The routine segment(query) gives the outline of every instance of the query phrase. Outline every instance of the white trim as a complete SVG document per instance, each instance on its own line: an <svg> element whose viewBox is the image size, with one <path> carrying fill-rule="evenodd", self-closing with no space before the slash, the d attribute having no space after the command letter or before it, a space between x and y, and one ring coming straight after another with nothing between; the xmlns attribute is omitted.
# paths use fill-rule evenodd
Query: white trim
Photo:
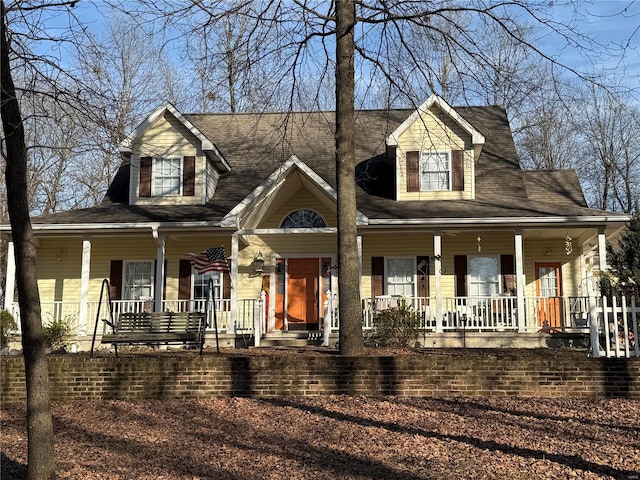
<svg viewBox="0 0 640 480"><path fill-rule="evenodd" d="M443 330L443 320L442 313L443 307L441 286L442 284L442 232L438 231L434 233L433 240L434 263L435 277L436 303L436 332L441 333Z"/></svg>
<svg viewBox="0 0 640 480"><path fill-rule="evenodd" d="M132 146L135 140L143 134L165 111L169 112L191 132L201 143L201 149L205 152L213 152L214 156L218 159L220 164L227 172L231 170L231 167L212 141L210 140L181 113L171 103L166 101L158 107L134 130L120 143L119 152L131 152Z"/></svg>
<svg viewBox="0 0 640 480"><path fill-rule="evenodd" d="M443 99L435 94L433 94L421 105L393 132L387 138L387 145L392 146L397 146L399 139L404 132L419 119L421 118L423 114L428 112L433 105L437 105L440 109L446 113L464 129L467 133L471 135L473 145L481 145L485 143L485 137L467 121L452 107Z"/></svg>
<svg viewBox="0 0 640 480"><path fill-rule="evenodd" d="M154 235L153 235L157 245L154 290L153 294L154 298L154 309L159 312L163 310L162 304L164 296L164 279L166 274L165 269L166 241L166 235L157 235L157 231L154 231Z"/></svg>
<svg viewBox="0 0 640 480"><path fill-rule="evenodd" d="M154 296L154 292L156 273L154 269L154 263L155 259L150 259L146 258L144 259L122 259L123 267L122 265L121 289L121 293L120 295L122 300L128 300L135 301L140 299L125 298L125 293L127 285L126 282L126 265L133 263L146 263L150 264L152 276L150 285L151 289L150 296L152 297Z"/></svg>
<svg viewBox="0 0 640 480"><path fill-rule="evenodd" d="M526 280L524 272L524 264L523 241L522 233L517 230L514 234L515 262L516 287L517 303L517 311L518 333L524 333L526 329L525 318L525 290Z"/></svg>
<svg viewBox="0 0 640 480"><path fill-rule="evenodd" d="M337 227L324 227L322 228L304 228L282 229L278 228L262 229L240 229L233 233L235 233L242 236L253 235L287 234L326 234L337 233Z"/></svg>
<svg viewBox="0 0 640 480"><path fill-rule="evenodd" d="M79 316L79 324L85 328L90 324L88 317L88 302L90 283L91 248L92 246L90 237L85 237L82 241L81 272L80 299Z"/></svg>
<svg viewBox="0 0 640 480"><path fill-rule="evenodd" d="M388 256L384 256L384 275L383 282L385 295L391 295L396 296L398 295L389 293L389 277L390 269L388 265L389 260L410 260L412 263L412 269L405 274L405 279L411 278L410 284L412 289L411 296L413 297L417 296L417 290L416 255L392 255ZM403 283L395 283L392 285L409 285L408 281Z"/></svg>
<svg viewBox="0 0 640 480"><path fill-rule="evenodd" d="M607 271L606 247L606 237L604 231L598 231L598 248L599 266L601 278L603 273Z"/></svg>
<svg viewBox="0 0 640 480"><path fill-rule="evenodd" d="M12 311L15 296L14 295L15 290L16 272L15 254L14 241L8 241L7 245L6 279L4 295L4 308L8 310L15 317L17 313Z"/></svg>
<svg viewBox="0 0 640 480"><path fill-rule="evenodd" d="M420 150L418 162L419 171L418 173L420 181L420 192L448 192L453 191L453 175L452 154L452 150L427 149L429 150ZM436 189L424 188L423 169L423 158L425 153L428 154L437 154L435 155L445 154L447 158L447 163L448 185L448 189ZM430 173L434 173L431 170Z"/></svg>
<svg viewBox="0 0 640 480"><path fill-rule="evenodd" d="M183 197L184 174L184 156L152 156L151 197L160 198ZM156 185L156 180L172 179L177 177L166 175L158 171L164 162L172 163L177 161L178 176L177 174L178 192L176 193L168 193L160 190Z"/></svg>
<svg viewBox="0 0 640 480"><path fill-rule="evenodd" d="M625 215L621 215L616 217L608 216L580 216L536 217L494 217L472 218L415 218L393 219L369 219L369 225L391 225L395 226L402 225L494 225L512 225L516 224L522 226L544 224L558 224L564 225L573 223L577 224L582 223L601 223L628 222L631 218Z"/></svg>
<svg viewBox="0 0 640 480"><path fill-rule="evenodd" d="M483 298L490 295L485 294L472 296L471 291L472 278L471 267L471 260L479 258L489 258L495 260L497 275L497 287L495 292L494 292L489 296L500 295L503 290L502 281L501 258L501 254L484 254L480 251L479 253L467 254L467 270L466 289L468 298ZM494 282L488 282L483 279L482 284L494 284Z"/></svg>

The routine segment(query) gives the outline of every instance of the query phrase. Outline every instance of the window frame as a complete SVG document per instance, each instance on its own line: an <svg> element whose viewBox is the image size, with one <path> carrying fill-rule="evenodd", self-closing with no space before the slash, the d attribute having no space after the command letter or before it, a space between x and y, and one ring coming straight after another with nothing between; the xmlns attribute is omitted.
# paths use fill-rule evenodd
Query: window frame
<svg viewBox="0 0 640 480"><path fill-rule="evenodd" d="M415 256L384 256L384 292L393 297L405 297L412 298L416 296L417 289L416 258ZM411 260L411 267L405 275L405 279L410 278L410 282L389 282L391 270L388 263L398 260ZM396 286L399 285L411 285L411 293L410 295L391 293L391 286Z"/></svg>
<svg viewBox="0 0 640 480"><path fill-rule="evenodd" d="M290 212L290 213L286 215L280 223L280 229L306 228L326 228L327 223L323 216L314 210L307 208L300 208ZM320 220L322 223L322 225L304 225L288 226L284 226L287 221L297 214L306 216L310 213L313 214L315 220ZM302 220L306 220L303 216Z"/></svg>
<svg viewBox="0 0 640 480"><path fill-rule="evenodd" d="M200 274L192 267L191 277L191 298L194 300L208 300L207 292L208 282L209 277L218 277L218 282L214 281L214 290L215 300L222 300L224 276L222 272L213 271ZM204 296L196 296L196 288L204 290ZM196 282L201 278L207 279L202 283Z"/></svg>
<svg viewBox="0 0 640 480"><path fill-rule="evenodd" d="M155 270L154 266L155 264L154 260L142 259L140 260L123 260L122 273L122 279L121 296L122 300L131 301L154 299L155 282ZM140 295L136 298L132 298L132 288L145 288L147 285L137 284L130 285L128 281L129 276L128 271L129 266L134 264L146 264L150 266L150 282L148 285L149 291L149 295Z"/></svg>
<svg viewBox="0 0 640 480"><path fill-rule="evenodd" d="M490 298L499 295L502 291L502 276L501 259L499 254L476 254L476 255L467 255L467 297L472 298ZM487 282L486 280L482 282L476 282L472 281L473 272L472 271L472 263L473 259L477 259L480 258L489 258L494 260L496 267L496 282ZM478 285L480 284L485 285L490 284L495 285L495 291L494 291L488 295L481 295L475 292L471 285Z"/></svg>
<svg viewBox="0 0 640 480"><path fill-rule="evenodd" d="M153 197L159 197L182 196L183 192L183 158L179 156L152 156L151 195ZM158 187L157 181L177 178L177 192L173 191L166 191ZM176 162L177 175L167 175L160 171L165 161L166 163L171 161Z"/></svg>
<svg viewBox="0 0 640 480"><path fill-rule="evenodd" d="M418 161L418 170L420 191L423 192L453 191L453 169L452 150L421 150ZM447 170L433 170L425 171L426 156L430 155L435 156L446 155ZM429 178L423 175L441 175L446 173L447 179L447 188L426 188L430 185Z"/></svg>

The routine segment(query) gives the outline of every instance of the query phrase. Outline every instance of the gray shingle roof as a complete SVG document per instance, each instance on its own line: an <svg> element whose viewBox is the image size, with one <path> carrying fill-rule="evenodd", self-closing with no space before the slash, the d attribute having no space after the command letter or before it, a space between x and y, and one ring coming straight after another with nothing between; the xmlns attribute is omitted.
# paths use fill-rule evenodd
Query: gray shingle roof
<svg viewBox="0 0 640 480"><path fill-rule="evenodd" d="M392 201L394 166L385 156L385 139L411 114L413 110L373 110L357 112L356 156L358 164L356 172L359 186L357 196L358 208L371 219L523 217L540 216L596 216L603 212L588 209L575 172L569 170L557 171L521 171L505 109L497 106L482 107L459 107L455 110L485 136L486 141L476 166L476 199L460 201ZM220 178L213 200L202 206L128 206L129 164L123 164L114 179L102 203L92 208L58 213L34 218L32 222L53 224L162 222L219 221L293 153L335 188L334 112L305 113L227 114L190 114L184 116L213 142L231 165L231 171Z"/></svg>

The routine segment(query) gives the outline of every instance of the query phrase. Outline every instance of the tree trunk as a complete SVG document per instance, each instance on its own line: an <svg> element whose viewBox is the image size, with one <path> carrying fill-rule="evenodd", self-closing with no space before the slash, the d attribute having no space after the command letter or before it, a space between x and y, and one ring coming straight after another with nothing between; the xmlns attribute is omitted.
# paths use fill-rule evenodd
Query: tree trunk
<svg viewBox="0 0 640 480"><path fill-rule="evenodd" d="M347 356L359 355L364 351L360 289L360 261L357 243L355 165L354 65L354 53L355 3L350 0L336 1L336 27L337 33L336 56L336 168L338 221L339 307L339 346L341 354Z"/></svg>
<svg viewBox="0 0 640 480"><path fill-rule="evenodd" d="M15 251L16 271L26 379L28 446L28 480L46 480L55 478L54 439L50 406L48 363L46 355L46 345L41 320L40 301L37 283L36 250L29 215L27 196L27 155L20 109L16 96L10 68L4 2L0 2L0 8L2 13L0 38L1 46L0 61L2 74L0 107L6 147L6 183L9 214Z"/></svg>

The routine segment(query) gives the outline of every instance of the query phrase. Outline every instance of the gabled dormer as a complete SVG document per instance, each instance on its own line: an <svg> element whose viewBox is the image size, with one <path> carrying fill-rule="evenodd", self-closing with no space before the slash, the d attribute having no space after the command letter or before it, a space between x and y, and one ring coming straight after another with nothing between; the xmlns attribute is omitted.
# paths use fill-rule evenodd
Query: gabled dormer
<svg viewBox="0 0 640 480"><path fill-rule="evenodd" d="M230 171L230 167L213 142L179 112L174 106L167 102L160 106L121 143L120 151L130 158L131 168L129 191L130 205L203 205L213 196L220 174Z"/></svg>
<svg viewBox="0 0 640 480"><path fill-rule="evenodd" d="M444 200L471 199L475 198L475 166L485 140L484 136L441 98L433 94L387 138L387 151L395 155L397 200Z"/></svg>

